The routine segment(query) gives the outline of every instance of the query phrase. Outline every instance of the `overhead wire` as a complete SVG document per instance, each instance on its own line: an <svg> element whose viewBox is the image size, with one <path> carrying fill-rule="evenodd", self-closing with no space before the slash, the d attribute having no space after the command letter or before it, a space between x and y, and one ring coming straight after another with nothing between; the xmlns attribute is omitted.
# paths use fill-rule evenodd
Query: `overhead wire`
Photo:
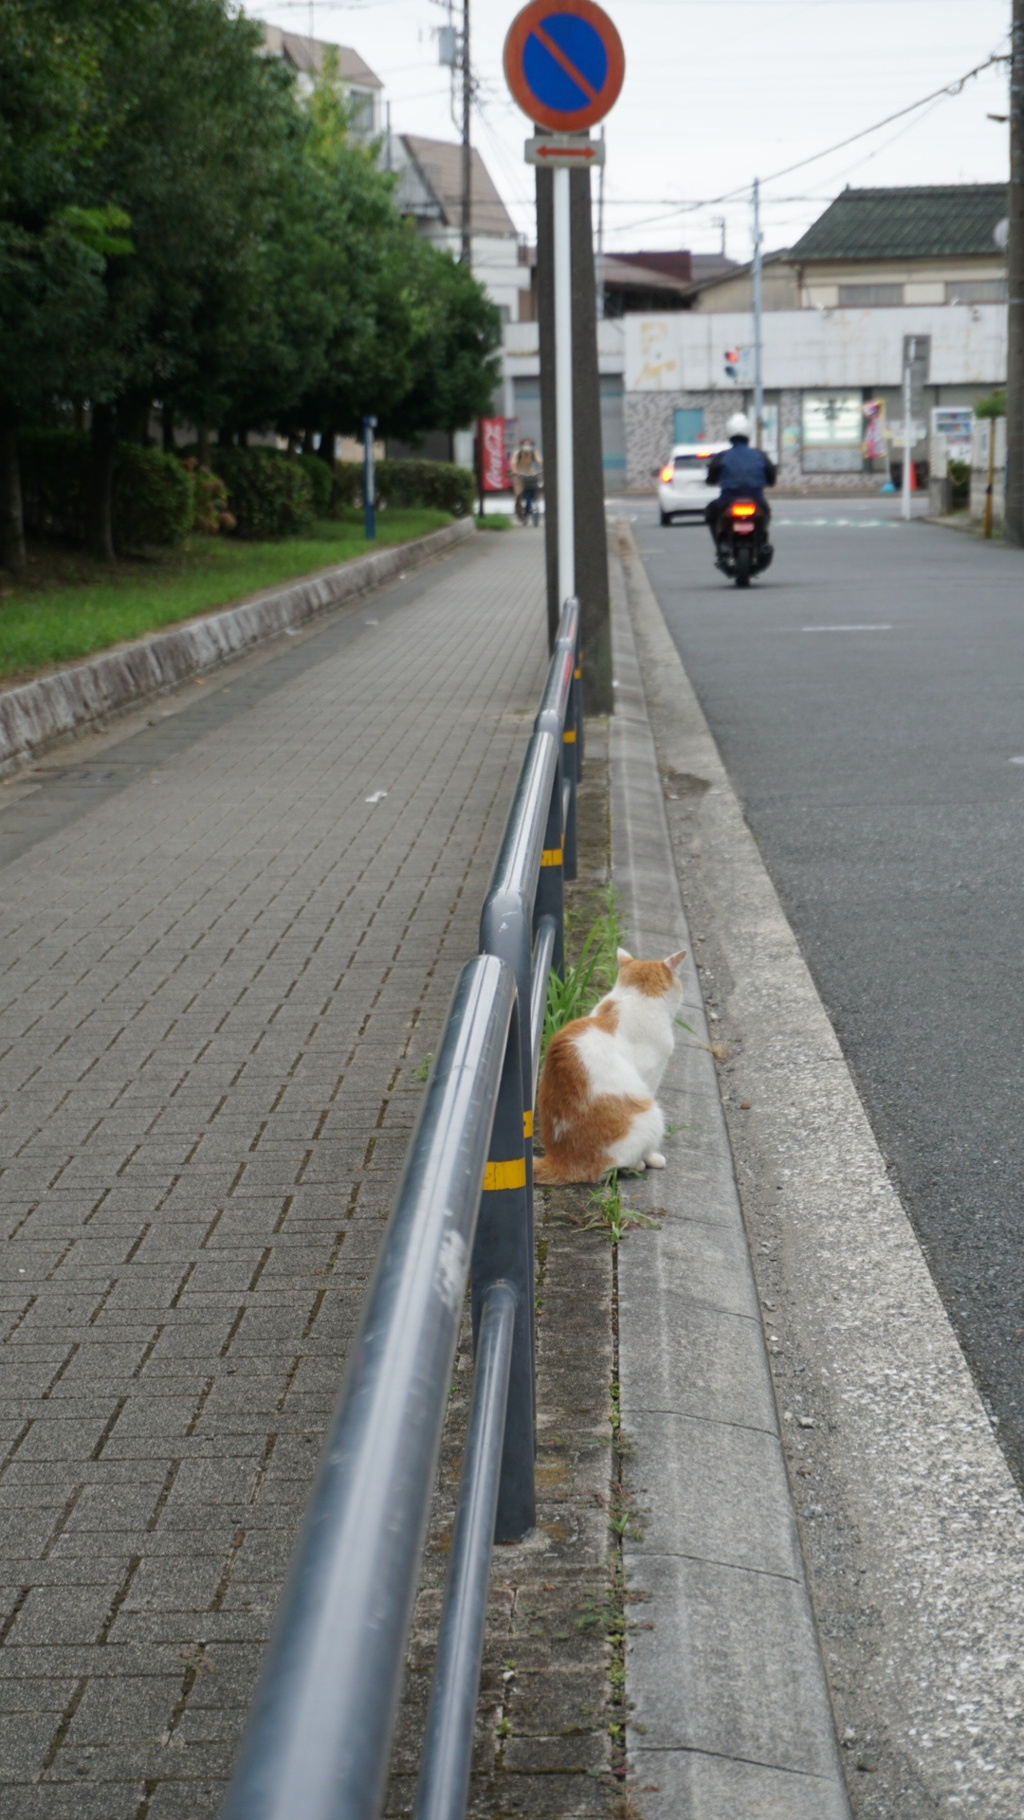
<svg viewBox="0 0 1024 1820"><path fill-rule="evenodd" d="M762 189L767 185L823 159L881 130L886 126L933 103L958 96L969 81L996 65L1010 60L1007 53L995 52L962 76L829 147L810 155L767 175L761 179ZM750 184L744 184L722 194L696 202L679 202L673 207L628 225L632 229L656 224L680 214L745 198L749 194Z"/></svg>

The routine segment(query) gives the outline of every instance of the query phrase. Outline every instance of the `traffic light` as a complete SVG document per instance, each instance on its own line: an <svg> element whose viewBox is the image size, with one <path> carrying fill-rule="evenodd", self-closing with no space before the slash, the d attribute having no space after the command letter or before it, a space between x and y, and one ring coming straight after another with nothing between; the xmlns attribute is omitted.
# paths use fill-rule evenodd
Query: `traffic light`
<svg viewBox="0 0 1024 1820"><path fill-rule="evenodd" d="M725 351L725 363L724 367L725 375L731 380L737 380L740 355L738 348Z"/></svg>

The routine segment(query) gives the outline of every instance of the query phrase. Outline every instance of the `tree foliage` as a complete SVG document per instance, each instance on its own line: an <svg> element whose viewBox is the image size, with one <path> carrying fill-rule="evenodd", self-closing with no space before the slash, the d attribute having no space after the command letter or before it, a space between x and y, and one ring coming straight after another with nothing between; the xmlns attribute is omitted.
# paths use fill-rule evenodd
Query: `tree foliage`
<svg viewBox="0 0 1024 1820"><path fill-rule="evenodd" d="M261 28L220 0L33 0L0 0L0 515L8 561L16 558L17 426L66 420L72 405L90 407L93 445L92 541L109 555L111 469L118 438L144 440L152 406L227 443L273 427L286 433L355 431L363 414L375 414L383 432L413 438L431 428L454 429L487 407L496 379L499 316L469 272L423 241L398 215L374 150L353 139L338 70L329 66L305 103L282 65L261 53Z"/></svg>

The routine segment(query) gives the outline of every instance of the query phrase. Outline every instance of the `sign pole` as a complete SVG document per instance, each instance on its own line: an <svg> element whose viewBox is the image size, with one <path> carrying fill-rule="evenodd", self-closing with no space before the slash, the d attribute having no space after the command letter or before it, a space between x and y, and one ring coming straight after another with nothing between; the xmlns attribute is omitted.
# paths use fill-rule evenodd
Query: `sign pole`
<svg viewBox="0 0 1024 1820"><path fill-rule="evenodd" d="M752 301L753 305L754 339L755 446L763 449L764 442L763 421L764 413L762 359L763 306L762 295L762 266L760 214L759 179L754 178L752 191L753 215Z"/></svg>
<svg viewBox="0 0 1024 1820"><path fill-rule="evenodd" d="M572 338L570 176L568 168L556 168L553 173L555 337L558 514L558 577L560 606L575 593L575 531L573 433L573 379Z"/></svg>
<svg viewBox="0 0 1024 1820"><path fill-rule="evenodd" d="M590 129L604 119L621 92L625 68L623 45L615 25L596 0L529 0L509 26L502 59L511 95L535 127L535 137L526 143L526 160L538 168L538 274L542 417L554 481L545 518L549 633L565 600L582 595L584 687L590 688L596 657L598 677L610 664L600 413L590 188L571 177L604 162L604 140L591 140ZM590 695L591 707L610 712L613 704L599 685ZM576 573L577 493L581 511L580 572ZM551 173L551 188L539 175L546 168ZM573 447L579 425L582 447Z"/></svg>
<svg viewBox="0 0 1024 1820"><path fill-rule="evenodd" d="M364 498L364 534L367 541L373 541L376 536L374 438L377 421L376 416L366 415L362 419L364 452L363 486Z"/></svg>
<svg viewBox="0 0 1024 1820"><path fill-rule="evenodd" d="M911 414L912 366L915 345L912 340L906 345L905 358L903 396L904 421L903 433L902 496L901 507L902 517L906 520L911 519L911 504L910 475L912 444Z"/></svg>

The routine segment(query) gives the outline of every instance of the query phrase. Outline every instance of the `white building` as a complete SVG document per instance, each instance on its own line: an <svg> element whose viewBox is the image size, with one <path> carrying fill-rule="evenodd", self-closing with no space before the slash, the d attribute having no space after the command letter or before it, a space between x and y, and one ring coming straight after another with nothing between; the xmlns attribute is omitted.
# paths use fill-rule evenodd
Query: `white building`
<svg viewBox="0 0 1024 1820"><path fill-rule="evenodd" d="M462 145L415 135L390 134L386 150L389 168L397 174L396 205L402 213L415 218L419 232L435 245L460 257L462 224ZM476 147L471 150L471 269L507 323L519 321L521 298L530 291L530 273L516 229Z"/></svg>
<svg viewBox="0 0 1024 1820"><path fill-rule="evenodd" d="M902 420L902 376L905 344L912 337L923 366L923 388L918 407L925 426L934 407L966 407L1006 382L1007 312L1003 303L979 303L955 307L949 305L777 310L764 314L762 328L766 445L780 464L780 484L810 491L855 485L868 473L885 473L886 458L867 459L863 452L867 404L881 404L889 428ZM624 318L623 376L627 482L634 485L646 483L675 440L722 439L729 415L753 407L753 318L750 313L669 313ZM927 459L926 431L915 441L915 461Z"/></svg>
<svg viewBox="0 0 1024 1820"><path fill-rule="evenodd" d="M300 93L308 94L330 58L334 59L336 71L351 111L351 130L359 139L369 140L380 134L384 126L382 101L383 83L355 50L286 31L274 25L263 23L265 54L279 59L295 72Z"/></svg>
<svg viewBox="0 0 1024 1820"><path fill-rule="evenodd" d="M624 426L625 325L629 318L599 320L597 327L603 461L606 492L619 492L626 483L626 450ZM503 363L505 378L504 415L515 420L518 437L529 436L543 449L540 402L539 324L535 321L508 324L503 335Z"/></svg>

